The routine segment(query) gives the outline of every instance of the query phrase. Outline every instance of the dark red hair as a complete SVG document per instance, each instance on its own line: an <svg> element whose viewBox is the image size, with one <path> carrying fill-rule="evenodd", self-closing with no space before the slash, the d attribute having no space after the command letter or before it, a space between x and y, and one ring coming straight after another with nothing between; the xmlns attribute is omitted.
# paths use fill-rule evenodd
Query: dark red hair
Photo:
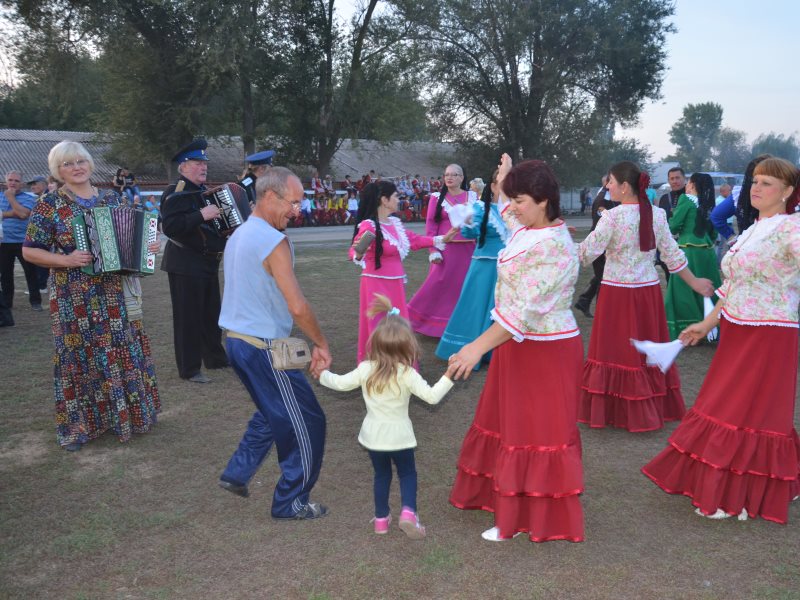
<svg viewBox="0 0 800 600"><path fill-rule="evenodd" d="M560 218L560 186L551 168L542 160L526 160L514 166L503 180L502 190L506 197L515 198L524 194L531 196L538 205L547 200L546 216L550 222Z"/></svg>
<svg viewBox="0 0 800 600"><path fill-rule="evenodd" d="M619 184L626 183L636 192L640 211L639 232L640 251L645 252L656 249L653 225L653 210L646 193L650 180L649 175L645 172L641 171L635 163L628 161L623 161L612 166L609 172Z"/></svg>

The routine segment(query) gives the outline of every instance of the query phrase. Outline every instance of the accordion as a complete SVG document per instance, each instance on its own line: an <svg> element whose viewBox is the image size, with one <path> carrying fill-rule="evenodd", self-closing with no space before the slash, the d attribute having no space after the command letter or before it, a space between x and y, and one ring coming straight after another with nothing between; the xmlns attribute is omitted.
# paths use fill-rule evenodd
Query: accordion
<svg viewBox="0 0 800 600"><path fill-rule="evenodd" d="M77 249L91 252L93 259L91 263L80 270L91 275L113 272L152 274L155 270L155 254L148 252L148 245L158 239L158 213L125 206L118 207L98 207L86 210L72 219L73 232Z"/></svg>
<svg viewBox="0 0 800 600"><path fill-rule="evenodd" d="M213 227L221 234L228 234L244 222L249 213L249 200L246 190L238 184L231 183L219 186L206 191L202 195L205 205L213 205L218 207L220 211L220 216L212 220Z"/></svg>

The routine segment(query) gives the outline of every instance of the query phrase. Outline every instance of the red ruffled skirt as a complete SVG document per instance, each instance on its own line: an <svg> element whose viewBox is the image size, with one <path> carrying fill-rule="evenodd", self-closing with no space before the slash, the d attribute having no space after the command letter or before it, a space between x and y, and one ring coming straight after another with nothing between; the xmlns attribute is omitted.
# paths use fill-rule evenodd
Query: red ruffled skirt
<svg viewBox="0 0 800 600"><path fill-rule="evenodd" d="M659 285L631 288L603 285L599 295L591 335L587 359L583 368L578 416L578 421L596 428L611 426L638 432L661 429L665 421L680 420L685 413L685 405L680 390L680 380L677 366L673 365L665 375L656 367L646 365L646 358L632 346L630 339L670 342L661 290Z"/></svg>
<svg viewBox="0 0 800 600"><path fill-rule="evenodd" d="M720 342L694 406L669 439L669 445L641 470L666 492L691 496L694 505L707 514L713 514L719 508L730 514L739 514L744 507L751 518L758 517L786 524L789 503L800 491L800 440L793 424L798 368L798 329L768 326L743 326L728 322L723 318L721 322Z"/></svg>
<svg viewBox="0 0 800 600"><path fill-rule="evenodd" d="M576 410L579 389L577 383L582 361L582 345L580 336L551 342L529 341L504 343L494 351L474 420L464 440L458 461L458 473L449 500L456 508L485 510L493 513L501 538L509 538L518 532L526 532L532 541L566 540L577 542L584 540L583 515L579 495L584 489L580 437L576 422Z"/></svg>

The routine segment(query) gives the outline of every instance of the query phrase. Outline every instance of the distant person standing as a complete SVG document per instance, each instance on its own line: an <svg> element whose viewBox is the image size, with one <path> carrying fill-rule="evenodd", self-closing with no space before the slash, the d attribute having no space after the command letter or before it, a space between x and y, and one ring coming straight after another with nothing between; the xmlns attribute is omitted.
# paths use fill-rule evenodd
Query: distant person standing
<svg viewBox="0 0 800 600"><path fill-rule="evenodd" d="M591 311L591 305L592 301L599 292L603 276L605 264L605 252L604 252L592 262L592 267L594 274L586 291L580 295L574 307L581 312L588 318L593 318ZM594 231L603 212L618 205L619 203L611 200L607 187L608 176L604 175L601 179L601 187L596 196L592 204L591 210L592 222L590 233Z"/></svg>
<svg viewBox="0 0 800 600"><path fill-rule="evenodd" d="M680 167L673 167L668 172L668 182L671 190L665 194L660 198L658 206L666 212L667 221L671 217L672 211L676 208L679 199L685 192L685 186L686 180L684 170ZM655 264L661 267L664 273L666 280L669 281L670 275L670 271L666 263L661 260L660 252L657 250Z"/></svg>
<svg viewBox="0 0 800 600"><path fill-rule="evenodd" d="M48 179L43 176L37 176L27 182L31 193L38 199L43 194L49 191ZM39 291L43 294L47 292L47 283L49 275L49 269L37 266L36 267Z"/></svg>
<svg viewBox="0 0 800 600"><path fill-rule="evenodd" d="M242 215L243 219L247 219L256 201L256 182L258 178L264 175L271 168L275 152L272 150L265 150L246 156L245 160L247 163L242 178L238 183L244 188L247 194L247 206L237 205Z"/></svg>
<svg viewBox="0 0 800 600"><path fill-rule="evenodd" d="M31 212L36 202L37 196L22 191L22 177L20 171L12 170L6 174L6 190L0 197L0 212L2 210L4 237L0 246L0 284L4 301L9 310L13 308L14 292L14 269L16 260L22 266L28 288L30 305L33 311L42 311L40 288L36 266L23 258L22 248Z"/></svg>
<svg viewBox="0 0 800 600"><path fill-rule="evenodd" d="M408 304L409 319L415 332L432 337L440 338L444 332L460 294L463 283L470 265L476 243L474 239L463 238L459 233L442 253L433 247L429 255L430 268L427 278ZM477 200L477 194L466 189L464 173L458 164L449 164L445 170L445 184L440 193L431 196L426 217L426 236L433 237L448 233L452 226L449 215L455 206L461 206L469 210Z"/></svg>
<svg viewBox="0 0 800 600"><path fill-rule="evenodd" d="M672 212L675 208L681 195L685 193L685 186L686 180L684 170L680 167L674 167L668 170L668 183L670 187L670 191L662 195L659 201L659 207L663 209L667 214L667 220L671 217Z"/></svg>

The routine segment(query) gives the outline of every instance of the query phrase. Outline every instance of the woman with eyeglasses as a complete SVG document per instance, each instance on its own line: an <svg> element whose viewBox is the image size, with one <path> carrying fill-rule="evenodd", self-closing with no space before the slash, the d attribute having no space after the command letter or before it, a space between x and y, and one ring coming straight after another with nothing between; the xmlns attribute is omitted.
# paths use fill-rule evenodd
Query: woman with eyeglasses
<svg viewBox="0 0 800 600"><path fill-rule="evenodd" d="M494 171L490 184L481 189L481 202L473 204L471 218L461 229L461 235L468 239L477 239L477 244L455 308L435 352L438 357L447 360L451 355L460 351L463 346L472 342L492 325L491 312L495 306L495 288L497 280L497 266L498 254L505 246L508 236L508 230L498 208L499 188L497 182L497 170ZM474 366L476 371L482 363L488 363L491 356L491 350Z"/></svg>
<svg viewBox="0 0 800 600"><path fill-rule="evenodd" d="M409 319L415 332L438 338L442 336L458 299L470 264L476 240L457 235L442 253L433 247L429 253L430 269L427 277L420 288L408 304ZM466 188L463 170L458 164L449 164L445 170L444 186L439 193L430 195L426 220L426 235L432 237L446 234L452 226L449 214L459 206L471 207L477 200L477 195Z"/></svg>
<svg viewBox="0 0 800 600"><path fill-rule="evenodd" d="M147 432L155 422L160 403L154 367L150 356L149 341L142 328L140 319L126 306L125 276L117 273L87 274L80 270L92 263L92 253L77 249L71 219L94 207L120 205L120 195L113 191L101 192L90 183L94 162L87 150L78 142L64 141L51 148L48 159L51 174L64 184L59 189L41 196L32 211L23 250L25 259L37 265L52 269L49 283L52 329L55 343L54 374L57 441L67 451L79 451L84 444L111 429L123 443L135 433Z"/></svg>

